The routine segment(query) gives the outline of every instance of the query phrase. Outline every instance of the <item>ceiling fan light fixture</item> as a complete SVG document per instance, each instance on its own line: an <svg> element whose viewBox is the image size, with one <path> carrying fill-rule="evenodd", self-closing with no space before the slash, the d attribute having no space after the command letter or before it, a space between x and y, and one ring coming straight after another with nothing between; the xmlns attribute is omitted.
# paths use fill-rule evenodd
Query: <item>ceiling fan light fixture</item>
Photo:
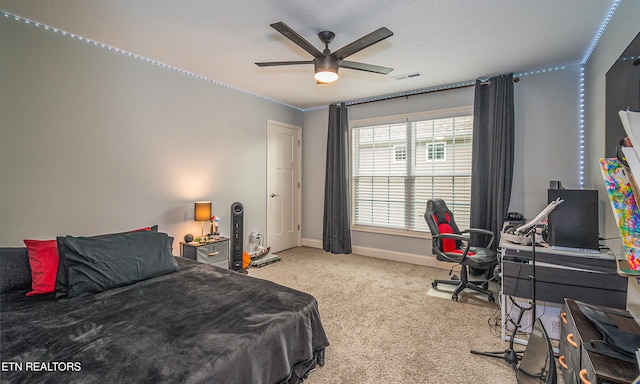
<svg viewBox="0 0 640 384"><path fill-rule="evenodd" d="M314 62L315 66L315 72L314 77L318 82L327 83L335 82L338 78L338 60L331 56L325 56L316 58Z"/></svg>
<svg viewBox="0 0 640 384"><path fill-rule="evenodd" d="M318 81L324 83L330 83L335 81L339 78L338 74L330 69L323 69L325 70L318 71L315 73L314 78Z"/></svg>
<svg viewBox="0 0 640 384"><path fill-rule="evenodd" d="M313 63L315 68L314 73L315 80L319 83L326 84L336 81L339 77L338 72L338 67L386 75L394 69L391 68L344 60L349 56L358 52L393 35L392 31L385 27L382 27L352 42L333 52L332 53L328 46L333 40L336 34L330 31L322 31L318 33L319 39L323 42L325 46L323 51L321 51L292 29L283 22L278 22L269 25L275 30L307 52L313 57L313 61L287 61L255 62L259 67L289 65L309 64Z"/></svg>

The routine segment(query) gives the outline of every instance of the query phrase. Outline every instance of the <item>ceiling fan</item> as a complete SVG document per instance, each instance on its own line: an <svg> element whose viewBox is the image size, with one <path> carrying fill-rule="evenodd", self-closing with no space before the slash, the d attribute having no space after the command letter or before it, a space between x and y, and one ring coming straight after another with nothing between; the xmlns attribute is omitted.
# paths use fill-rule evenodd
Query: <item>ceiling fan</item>
<svg viewBox="0 0 640 384"><path fill-rule="evenodd" d="M315 72L314 77L318 83L329 83L338 79L338 67L345 68L381 74L387 74L393 70L392 68L344 60L347 57L353 54L385 39L393 35L393 32L385 27L380 28L360 38L333 52L329 50L328 46L335 36L334 32L328 31L322 31L318 33L318 37L325 45L324 51L320 51L314 46L283 22L278 22L270 25L273 28L292 41L313 56L314 60L299 61L257 62L255 64L261 67L274 66L308 64L314 64L315 68Z"/></svg>

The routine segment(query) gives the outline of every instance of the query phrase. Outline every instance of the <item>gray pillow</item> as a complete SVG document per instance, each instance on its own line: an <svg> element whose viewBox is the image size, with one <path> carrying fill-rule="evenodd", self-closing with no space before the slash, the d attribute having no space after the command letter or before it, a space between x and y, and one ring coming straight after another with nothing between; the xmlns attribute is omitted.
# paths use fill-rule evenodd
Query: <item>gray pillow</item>
<svg viewBox="0 0 640 384"><path fill-rule="evenodd" d="M64 243L64 236L56 237L58 245L59 262L56 280L56 298L66 297L68 293L68 268L66 259L66 255L68 251ZM152 225L154 226L123 232L91 236L95 238L107 238L120 235L126 233L136 232L148 230L158 232L158 225Z"/></svg>
<svg viewBox="0 0 640 384"><path fill-rule="evenodd" d="M80 237L66 236L63 240L66 249L65 256L68 269L68 298L84 296L131 284L178 270L178 265L172 254L172 248L173 238L164 233L149 231L142 231L118 234L105 237Z"/></svg>

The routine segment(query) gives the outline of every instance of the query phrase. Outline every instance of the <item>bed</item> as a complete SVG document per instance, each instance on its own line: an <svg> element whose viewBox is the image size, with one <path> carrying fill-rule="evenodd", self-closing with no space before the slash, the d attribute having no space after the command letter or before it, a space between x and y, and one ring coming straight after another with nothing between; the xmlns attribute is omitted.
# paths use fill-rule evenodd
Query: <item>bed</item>
<svg viewBox="0 0 640 384"><path fill-rule="evenodd" d="M69 236L55 240L60 252L54 292L26 295L34 287L28 248L0 248L0 281L2 286L0 314L0 381L4 383L20 382L111 383L299 383L318 365L324 365L324 350L329 344L321 322L317 303L313 296L267 281L217 267L171 256L171 237L151 231L110 235L115 237L74 238ZM125 281L104 281L104 271L99 271L98 278L79 268L64 246L77 249L78 241L89 239L89 250L79 248L90 268L105 264L119 276L126 275ZM118 263L134 267L145 278L130 282L132 274L121 270ZM68 278L66 296L60 294L60 271L64 272ZM152 266L141 265L140 259L152 259ZM85 284L78 294L78 281ZM159 239L160 253L153 244ZM119 256L111 258L114 248Z"/></svg>

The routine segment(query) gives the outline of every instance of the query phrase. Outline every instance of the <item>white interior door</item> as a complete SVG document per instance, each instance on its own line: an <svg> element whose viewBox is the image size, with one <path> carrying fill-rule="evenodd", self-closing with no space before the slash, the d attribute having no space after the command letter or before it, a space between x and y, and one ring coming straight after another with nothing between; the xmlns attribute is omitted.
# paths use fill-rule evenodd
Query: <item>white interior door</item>
<svg viewBox="0 0 640 384"><path fill-rule="evenodd" d="M300 242L300 181L301 131L300 127L268 120L267 161L267 245L271 247L271 251L275 252L299 246Z"/></svg>

